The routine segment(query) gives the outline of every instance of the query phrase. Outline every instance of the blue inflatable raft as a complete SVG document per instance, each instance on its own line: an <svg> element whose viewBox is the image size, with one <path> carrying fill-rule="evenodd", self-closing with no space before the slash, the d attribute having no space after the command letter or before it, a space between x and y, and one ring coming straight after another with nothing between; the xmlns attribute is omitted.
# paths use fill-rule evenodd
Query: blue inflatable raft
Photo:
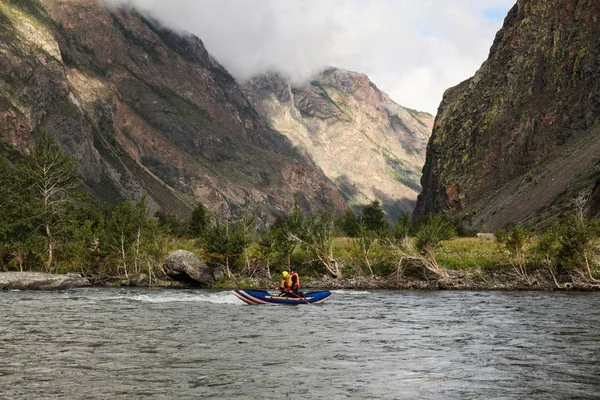
<svg viewBox="0 0 600 400"><path fill-rule="evenodd" d="M235 296L249 305L266 304L285 304L289 305L308 304L320 304L327 300L331 296L331 292L327 291L308 292L304 294L304 297L284 297L264 291L252 290L234 290L232 292Z"/></svg>

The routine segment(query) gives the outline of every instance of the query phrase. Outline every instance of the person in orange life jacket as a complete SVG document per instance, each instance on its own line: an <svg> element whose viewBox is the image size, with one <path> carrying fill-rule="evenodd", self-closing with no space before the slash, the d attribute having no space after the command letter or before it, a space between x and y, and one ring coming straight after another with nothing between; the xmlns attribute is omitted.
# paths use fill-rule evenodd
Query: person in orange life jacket
<svg viewBox="0 0 600 400"><path fill-rule="evenodd" d="M290 294L289 292L291 291L292 283L290 275L287 271L283 271L282 274L282 280L278 288L276 288L280 290L280 296L285 296Z"/></svg>
<svg viewBox="0 0 600 400"><path fill-rule="evenodd" d="M291 265L290 268L290 272L291 290L295 295L302 296L303 298L303 294L300 291L300 279L298 274L295 269L295 265Z"/></svg>

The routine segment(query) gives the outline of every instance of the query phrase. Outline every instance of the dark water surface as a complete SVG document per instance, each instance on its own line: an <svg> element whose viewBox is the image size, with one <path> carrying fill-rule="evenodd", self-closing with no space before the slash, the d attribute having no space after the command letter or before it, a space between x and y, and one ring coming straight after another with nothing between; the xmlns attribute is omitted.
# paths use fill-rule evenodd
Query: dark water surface
<svg viewBox="0 0 600 400"><path fill-rule="evenodd" d="M228 292L100 289L88 289L63 292L0 292L0 398L5 399L192 399L205 398L228 399L380 399L600 399L600 294L575 293L429 292L376 292L334 291L333 297L322 306L245 306Z"/></svg>

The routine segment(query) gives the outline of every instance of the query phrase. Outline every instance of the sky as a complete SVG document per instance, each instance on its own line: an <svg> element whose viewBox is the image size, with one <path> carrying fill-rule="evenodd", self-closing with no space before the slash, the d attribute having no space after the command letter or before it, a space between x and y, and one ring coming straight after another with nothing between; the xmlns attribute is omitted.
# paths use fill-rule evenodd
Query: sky
<svg viewBox="0 0 600 400"><path fill-rule="evenodd" d="M435 114L445 90L472 76L487 57L496 33L501 27L505 16L517 0L104 0L114 4L128 4L148 13L171 29L192 33L201 38L209 52L241 82L257 74L274 70L290 77L296 83L302 83L326 67L332 66L367 74L374 83L401 105Z"/></svg>

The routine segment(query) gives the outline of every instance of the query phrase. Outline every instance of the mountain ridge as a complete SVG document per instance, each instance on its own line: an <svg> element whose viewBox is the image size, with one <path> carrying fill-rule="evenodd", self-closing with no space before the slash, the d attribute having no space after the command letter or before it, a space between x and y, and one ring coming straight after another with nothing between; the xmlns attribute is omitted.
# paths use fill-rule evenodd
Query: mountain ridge
<svg viewBox="0 0 600 400"><path fill-rule="evenodd" d="M199 199L220 216L238 216L253 209L262 219L286 212L295 204L307 210L328 208L340 213L346 205L335 187L312 161L296 151L287 138L268 127L248 102L235 80L209 55L200 39L173 33L130 8L108 9L95 0L21 2L10 0L0 4L0 34L2 41L0 57L0 137L10 147L25 150L41 132L48 132L77 160L81 177L92 192L105 201L133 200L146 192L152 209L164 208L185 217Z"/></svg>
<svg viewBox="0 0 600 400"><path fill-rule="evenodd" d="M600 4L589 0L574 1L545 0L541 1L519 0L508 14L491 48L489 57L473 77L446 91L438 112L428 147L422 182L424 190L419 197L415 213L417 217L429 212L447 212L474 228L490 231L517 223L545 224L551 217L568 211L574 199L584 192L598 196L596 160L600 154L592 153L592 160L570 155L570 161L584 167L577 177L557 173L555 181L548 173L555 170L553 160L566 157L564 148L577 148L580 140L594 137L595 127L600 120L600 73L597 68L600 51ZM535 201L524 201L525 184L538 184L527 187ZM556 188L542 196L544 185ZM511 214L510 207L518 211Z"/></svg>
<svg viewBox="0 0 600 400"><path fill-rule="evenodd" d="M419 183L425 148L433 122L433 115L408 109L395 103L364 74L330 67L315 75L306 83L295 83L275 71L253 77L243 84L243 91L255 108L266 118L270 127L286 135L294 145L314 161L337 186L347 200L356 207L378 199L386 210L389 217L394 218L405 212L411 213L420 187Z"/></svg>

